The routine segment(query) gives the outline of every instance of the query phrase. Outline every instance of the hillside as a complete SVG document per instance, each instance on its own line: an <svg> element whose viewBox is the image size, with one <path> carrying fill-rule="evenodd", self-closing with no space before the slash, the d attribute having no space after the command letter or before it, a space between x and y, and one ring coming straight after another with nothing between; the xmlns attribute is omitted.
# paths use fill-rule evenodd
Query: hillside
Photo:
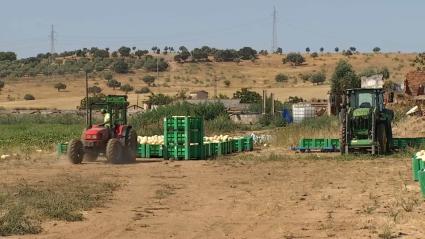
<svg viewBox="0 0 425 239"><path fill-rule="evenodd" d="M282 64L282 55L276 55L260 56L255 62L243 61L239 63L229 62L187 63L182 64L172 61L168 55L170 66L168 70L159 74L159 78L154 82L157 86L149 88L155 93L163 93L173 95L178 91L184 89L191 90L207 90L212 97L214 93L214 81L217 80L217 92L231 97L236 90L242 87L248 87L259 92L264 89L274 93L279 100L284 100L291 96L299 96L306 99L317 98L325 98L329 88L329 80L337 62L341 59L346 59L352 64L357 73L371 67L378 68L387 67L390 72L390 79L396 82L402 82L406 73L414 69L410 64L417 54L397 53L368 54L362 53L347 57L341 54L325 53L316 58L304 54L307 62L301 66L294 67L289 64ZM10 79L5 80L5 86L0 94L0 107L11 109L18 107L42 107L64 109L75 109L84 94L84 77L81 73L76 75L54 76L41 76ZM137 89L147 86L141 79L147 74L156 75L143 70L137 70L127 74L115 74L113 78L132 85ZM303 82L301 75L320 71L326 72L327 80L325 84L317 86L309 82ZM100 74L95 74L90 78L89 85L97 85L102 88L104 94L123 94L118 90L114 91L106 86L106 82ZM275 77L279 72L289 76L289 81L284 83L275 83ZM67 84L67 90L59 92L52 86L60 81ZM29 101L23 100L23 96L28 93L34 95L37 100ZM132 104L136 103L136 93L132 92L128 96ZM230 81L230 86L226 87L224 83L226 80ZM140 94L140 102L147 97Z"/></svg>

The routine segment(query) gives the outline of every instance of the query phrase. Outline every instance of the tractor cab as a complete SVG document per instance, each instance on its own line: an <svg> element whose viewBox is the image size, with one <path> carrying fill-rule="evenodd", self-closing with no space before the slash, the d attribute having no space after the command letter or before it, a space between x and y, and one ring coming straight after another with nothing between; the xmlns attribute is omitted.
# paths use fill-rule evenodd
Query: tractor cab
<svg viewBox="0 0 425 239"><path fill-rule="evenodd" d="M94 161L100 153L104 154L110 162L115 163L121 162L124 159L134 159L137 146L137 135L130 125L127 124L127 108L129 104L126 95L109 95L98 99L100 98L89 97L87 104L87 124L85 129L83 132L80 140L74 140L69 146L77 148L74 153L70 151L69 158L72 163L81 163L84 157L88 161ZM106 127L105 124L94 124L93 121L99 120L92 116L94 112L101 109L105 109L110 116L110 119L108 123L111 127Z"/></svg>
<svg viewBox="0 0 425 239"><path fill-rule="evenodd" d="M373 154L377 151L381 153L385 153L389 151L392 141L391 123L393 116L393 112L385 108L384 103L384 90L380 88L361 88L357 89L348 89L343 100L343 104L341 112L341 139L342 145L341 152L345 153L351 150L364 149L368 150L371 149Z"/></svg>

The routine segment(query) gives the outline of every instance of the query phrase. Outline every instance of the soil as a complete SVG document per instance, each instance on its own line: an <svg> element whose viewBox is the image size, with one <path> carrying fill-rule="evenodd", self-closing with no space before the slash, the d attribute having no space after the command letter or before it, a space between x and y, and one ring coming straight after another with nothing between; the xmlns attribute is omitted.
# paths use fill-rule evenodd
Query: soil
<svg viewBox="0 0 425 239"><path fill-rule="evenodd" d="M17 236L10 238L329 238L373 238L389 236L408 238L425 238L425 205L421 196L418 183L411 180L410 158L382 158L371 160L357 160L315 159L298 158L295 154L276 157L266 157L270 151L265 150L241 155L205 161L184 161L140 160L136 163L128 165L109 165L102 161L77 165L71 165L63 159L55 161L54 156L46 156L44 160L27 163L13 162L0 164L0 174L5 182L12 182L24 178L28 180L52 180L55 175L64 174L100 175L122 182L122 186L104 207L84 212L85 220L80 222L49 221L43 224L43 232L37 235Z"/></svg>

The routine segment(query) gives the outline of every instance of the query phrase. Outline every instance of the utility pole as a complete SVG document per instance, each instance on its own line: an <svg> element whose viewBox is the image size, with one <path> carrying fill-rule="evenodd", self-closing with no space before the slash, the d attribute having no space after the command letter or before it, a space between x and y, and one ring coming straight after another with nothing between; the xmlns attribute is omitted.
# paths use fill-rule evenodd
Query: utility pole
<svg viewBox="0 0 425 239"><path fill-rule="evenodd" d="M275 93L271 93L270 98L271 96L271 115L273 115L274 117L275 109L274 94Z"/></svg>
<svg viewBox="0 0 425 239"><path fill-rule="evenodd" d="M89 105L88 88L88 73L89 72L85 71L85 79L86 99L85 105L86 109L86 126L89 127L90 127L89 124Z"/></svg>
<svg viewBox="0 0 425 239"><path fill-rule="evenodd" d="M272 53L276 52L277 48L277 14L275 6L273 8L273 15L272 13L273 19L272 36L272 42L271 53Z"/></svg>
<svg viewBox="0 0 425 239"><path fill-rule="evenodd" d="M51 27L51 31L49 36L50 40L50 55L51 53L52 57L55 52L55 34L56 32L54 30L54 26L52 23Z"/></svg>
<svg viewBox="0 0 425 239"><path fill-rule="evenodd" d="M266 113L266 105L267 95L267 91L265 90L263 90L263 101L262 114L265 115Z"/></svg>
<svg viewBox="0 0 425 239"><path fill-rule="evenodd" d="M217 80L218 82L216 75L214 78L214 98L217 99L218 98L217 95Z"/></svg>
<svg viewBox="0 0 425 239"><path fill-rule="evenodd" d="M159 80L159 55L157 58L156 64L157 62L157 80Z"/></svg>

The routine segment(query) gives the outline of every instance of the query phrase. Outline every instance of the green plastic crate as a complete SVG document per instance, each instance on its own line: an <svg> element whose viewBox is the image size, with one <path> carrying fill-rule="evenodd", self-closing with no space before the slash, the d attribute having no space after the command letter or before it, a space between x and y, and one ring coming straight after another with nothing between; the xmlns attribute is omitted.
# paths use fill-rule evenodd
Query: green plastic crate
<svg viewBox="0 0 425 239"><path fill-rule="evenodd" d="M415 156L413 156L411 160L412 160L412 177L414 181L418 181L419 177L420 165L420 161L423 161Z"/></svg>
<svg viewBox="0 0 425 239"><path fill-rule="evenodd" d="M203 119L198 117L180 116L174 116L170 117L164 118L164 144L167 145L171 144L175 145L179 144L183 145L196 143L199 144L203 144L204 132Z"/></svg>
<svg viewBox="0 0 425 239"><path fill-rule="evenodd" d="M242 152L244 147L243 148L244 144L244 139L242 138L238 139L234 139L233 142L233 146L234 152Z"/></svg>
<svg viewBox="0 0 425 239"><path fill-rule="evenodd" d="M225 144L224 146L223 142L218 142L220 143L211 143L214 156L220 156L225 155L227 151L226 152Z"/></svg>
<svg viewBox="0 0 425 239"><path fill-rule="evenodd" d="M179 160L183 159L187 160L192 159L205 159L204 150L203 151L203 146L204 145L201 144L197 145L170 145L164 146L164 158L167 159L174 159Z"/></svg>
<svg viewBox="0 0 425 239"><path fill-rule="evenodd" d="M244 137L243 140L243 150L246 151L252 151L253 149L253 138L250 136L246 136L248 137Z"/></svg>
<svg viewBox="0 0 425 239"><path fill-rule="evenodd" d="M425 172L424 170L420 170L418 174L419 181L421 192L423 197L425 197Z"/></svg>
<svg viewBox="0 0 425 239"><path fill-rule="evenodd" d="M213 153L212 154L212 150L213 152L211 143L205 143L204 145L203 143L203 148L205 157L208 158L214 156L212 155Z"/></svg>
<svg viewBox="0 0 425 239"><path fill-rule="evenodd" d="M57 155L59 156L67 153L68 143L61 143L57 144Z"/></svg>
<svg viewBox="0 0 425 239"><path fill-rule="evenodd" d="M158 158L163 157L163 145L157 145L143 144L139 144L138 149L138 156L141 158Z"/></svg>

